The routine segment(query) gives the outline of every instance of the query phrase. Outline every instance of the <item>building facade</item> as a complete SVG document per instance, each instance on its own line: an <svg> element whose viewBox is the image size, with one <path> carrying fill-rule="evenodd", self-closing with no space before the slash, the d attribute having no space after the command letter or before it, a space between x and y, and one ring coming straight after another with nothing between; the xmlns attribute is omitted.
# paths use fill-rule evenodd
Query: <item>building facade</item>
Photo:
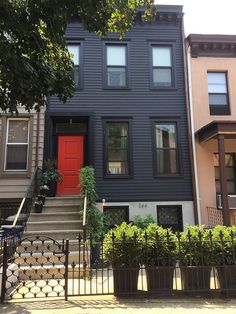
<svg viewBox="0 0 236 314"><path fill-rule="evenodd" d="M236 223L235 215L236 205L236 92L235 88L236 80L236 36L218 35L200 35L192 34L187 39L188 50L189 54L190 102L192 113L192 129L194 141L196 182L198 194L198 201L201 223L211 226L224 222L227 225Z"/></svg>
<svg viewBox="0 0 236 314"><path fill-rule="evenodd" d="M181 230L185 224L194 224L194 212L189 144L189 138L184 69L183 39L183 19L182 6L159 6L156 22L152 24L143 24L137 14L135 25L122 41L114 34L109 34L107 38L102 38L93 33L86 32L81 23L75 20L69 24L65 35L75 66L73 75L77 86L74 96L65 103L60 102L57 97L51 97L45 114L45 142L44 159L56 159L63 181L57 187L57 195L71 195L78 194L79 170L82 165L92 165L95 169L99 207L112 214L115 222L120 219L132 220L133 216L151 214L158 223Z"/></svg>

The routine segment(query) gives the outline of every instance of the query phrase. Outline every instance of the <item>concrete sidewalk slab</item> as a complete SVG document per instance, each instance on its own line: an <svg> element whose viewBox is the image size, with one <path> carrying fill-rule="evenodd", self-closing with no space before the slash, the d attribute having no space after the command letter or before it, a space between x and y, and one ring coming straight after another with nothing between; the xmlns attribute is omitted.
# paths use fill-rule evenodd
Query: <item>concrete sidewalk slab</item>
<svg viewBox="0 0 236 314"><path fill-rule="evenodd" d="M236 299L217 299L195 298L187 298L155 299L117 299L112 296L96 296L94 297L80 297L72 298L68 301L58 300L53 300L45 299L41 301L26 301L11 302L0 305L0 313L3 314L72 314L120 314L126 313L131 314L159 314L177 314L179 313L184 314L188 313L195 314L236 314Z"/></svg>

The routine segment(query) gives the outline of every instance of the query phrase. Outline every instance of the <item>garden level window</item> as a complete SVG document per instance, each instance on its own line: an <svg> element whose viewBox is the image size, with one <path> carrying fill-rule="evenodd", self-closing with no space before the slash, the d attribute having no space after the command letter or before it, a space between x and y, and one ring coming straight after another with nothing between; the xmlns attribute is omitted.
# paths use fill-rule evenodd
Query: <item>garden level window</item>
<svg viewBox="0 0 236 314"><path fill-rule="evenodd" d="M114 227L115 225L119 225L124 222L129 222L129 207L127 206L104 206L103 208L103 212L105 217L106 223L109 228L109 229Z"/></svg>
<svg viewBox="0 0 236 314"><path fill-rule="evenodd" d="M7 122L6 146L5 155L5 171L26 171L27 169L28 154L29 138L29 119L8 119Z"/></svg>
<svg viewBox="0 0 236 314"><path fill-rule="evenodd" d="M106 125L106 175L129 175L129 126L128 122L107 122Z"/></svg>
<svg viewBox="0 0 236 314"><path fill-rule="evenodd" d="M164 228L172 228L172 231L176 232L179 231L183 231L183 227L182 210L182 206L178 205L166 205L162 206L157 206L157 224L163 227Z"/></svg>
<svg viewBox="0 0 236 314"><path fill-rule="evenodd" d="M152 67L153 83L153 87L156 88L168 88L173 86L173 75L172 54L172 47L166 46L152 46Z"/></svg>
<svg viewBox="0 0 236 314"><path fill-rule="evenodd" d="M127 69L126 50L126 46L122 45L106 45L106 77L107 85L108 87L121 88L127 87Z"/></svg>
<svg viewBox="0 0 236 314"><path fill-rule="evenodd" d="M227 190L229 194L236 194L236 153L226 153L225 156L225 162L227 181ZM216 189L216 193L221 195L220 178L219 157L219 156L218 152L213 155L214 159L215 177Z"/></svg>
<svg viewBox="0 0 236 314"><path fill-rule="evenodd" d="M227 78L226 73L218 72L208 72L208 92L209 98L210 114L213 115L229 115L230 111L228 97Z"/></svg>
<svg viewBox="0 0 236 314"><path fill-rule="evenodd" d="M72 77L75 83L75 85L77 88L80 84L80 46L78 45L68 45L67 47L69 52L71 55L72 61L74 62L74 66L72 74Z"/></svg>
<svg viewBox="0 0 236 314"><path fill-rule="evenodd" d="M155 146L156 152L155 156L156 158L156 175L175 175L179 173L178 164L178 153L177 144L176 123L155 123L155 135L156 143L155 141L156 148Z"/></svg>

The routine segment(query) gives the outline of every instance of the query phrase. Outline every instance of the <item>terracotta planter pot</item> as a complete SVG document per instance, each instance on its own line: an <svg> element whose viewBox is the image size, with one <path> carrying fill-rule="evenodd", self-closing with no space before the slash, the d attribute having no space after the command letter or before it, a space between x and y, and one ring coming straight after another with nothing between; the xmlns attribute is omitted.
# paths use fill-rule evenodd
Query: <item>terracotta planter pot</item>
<svg viewBox="0 0 236 314"><path fill-rule="evenodd" d="M113 271L114 289L114 295L117 296L128 295L137 293L138 278L139 272L139 267L113 267Z"/></svg>
<svg viewBox="0 0 236 314"><path fill-rule="evenodd" d="M181 276L182 286L183 290L188 291L209 291L210 289L211 266L187 266L185 267L181 267Z"/></svg>
<svg viewBox="0 0 236 314"><path fill-rule="evenodd" d="M156 266L153 267L146 267L147 287L149 292L164 294L171 294L173 290L173 285L174 267Z"/></svg>
<svg viewBox="0 0 236 314"><path fill-rule="evenodd" d="M218 280L220 288L222 291L229 290L234 290L235 294L236 292L236 265L223 265L217 267Z"/></svg>

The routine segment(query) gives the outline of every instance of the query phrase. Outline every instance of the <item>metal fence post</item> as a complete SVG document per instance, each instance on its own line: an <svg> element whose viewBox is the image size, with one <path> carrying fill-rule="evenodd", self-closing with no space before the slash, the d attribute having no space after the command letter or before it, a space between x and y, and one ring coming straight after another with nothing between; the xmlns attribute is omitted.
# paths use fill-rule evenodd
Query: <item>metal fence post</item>
<svg viewBox="0 0 236 314"><path fill-rule="evenodd" d="M7 242L8 241L4 240L3 251L3 260L2 273L2 277L1 294L1 303L3 303L5 298L6 289L7 273L7 264L8 260L7 251Z"/></svg>
<svg viewBox="0 0 236 314"><path fill-rule="evenodd" d="M68 283L69 273L68 275L69 269L68 265L69 263L69 241L67 238L66 242L65 253L65 301L69 300L68 299Z"/></svg>

